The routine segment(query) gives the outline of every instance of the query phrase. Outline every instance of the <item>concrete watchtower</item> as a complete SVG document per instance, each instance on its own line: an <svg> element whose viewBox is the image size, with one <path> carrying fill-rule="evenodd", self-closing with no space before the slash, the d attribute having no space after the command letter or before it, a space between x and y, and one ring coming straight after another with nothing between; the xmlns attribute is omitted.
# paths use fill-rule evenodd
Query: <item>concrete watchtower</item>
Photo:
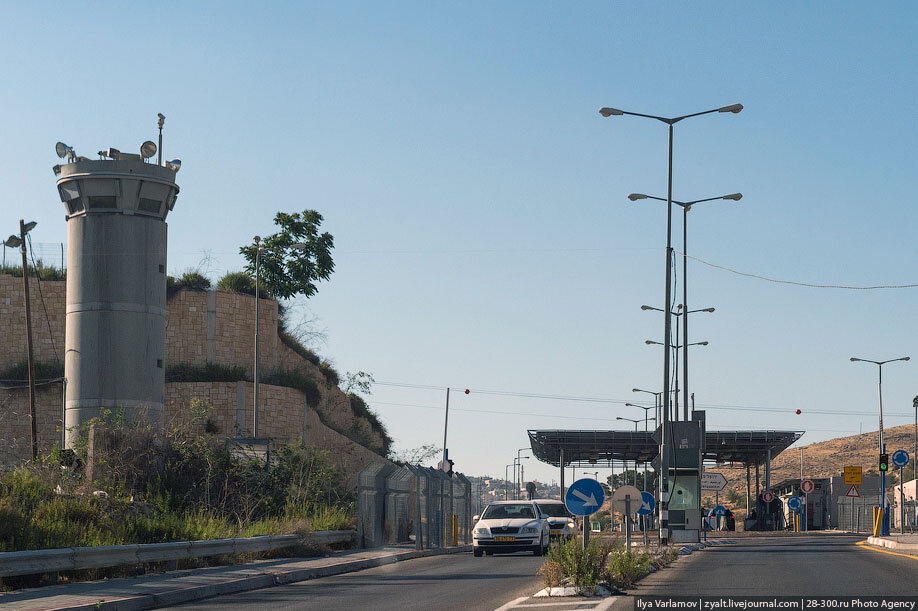
<svg viewBox="0 0 918 611"><path fill-rule="evenodd" d="M69 162L54 167L60 198L66 207L68 227L68 263L66 291L65 408L66 447L70 447L80 424L100 414L100 408L123 409L128 420L146 422L156 431L162 431L165 369L167 214L173 209L179 189L175 180L181 161L147 163L157 150L154 142L144 142L140 154L127 154L111 148L99 153L99 161L81 157L61 142L57 146L57 154Z"/></svg>

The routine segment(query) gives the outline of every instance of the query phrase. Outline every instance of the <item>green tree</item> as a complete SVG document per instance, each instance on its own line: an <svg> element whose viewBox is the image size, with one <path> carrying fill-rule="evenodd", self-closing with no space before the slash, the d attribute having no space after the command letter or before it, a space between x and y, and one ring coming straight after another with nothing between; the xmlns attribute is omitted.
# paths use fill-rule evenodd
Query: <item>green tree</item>
<svg viewBox="0 0 918 611"><path fill-rule="evenodd" d="M241 247L240 252L247 260L246 271L254 276L257 250L261 247L259 276L267 291L278 298L289 298L299 294L309 297L316 293L318 281L328 279L334 270L334 264L331 254L334 244L332 235L326 232L320 233L319 228L324 217L316 211L307 209L300 213L289 213L278 212L273 221L282 230L262 239L259 246L253 244ZM303 249L294 249L293 244L304 244Z"/></svg>

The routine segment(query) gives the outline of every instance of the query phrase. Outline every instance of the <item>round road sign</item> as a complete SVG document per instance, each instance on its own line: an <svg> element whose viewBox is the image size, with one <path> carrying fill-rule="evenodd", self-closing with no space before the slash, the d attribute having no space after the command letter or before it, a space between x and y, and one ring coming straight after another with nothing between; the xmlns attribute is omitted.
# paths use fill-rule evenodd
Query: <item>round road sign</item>
<svg viewBox="0 0 918 611"><path fill-rule="evenodd" d="M775 498L774 493L770 491L767 491L762 494L762 498L763 502L767 503L771 503L774 499Z"/></svg>
<svg viewBox="0 0 918 611"><path fill-rule="evenodd" d="M725 507L721 505L717 505L714 509L713 512L714 516L719 517L727 516L726 515L727 511Z"/></svg>
<svg viewBox="0 0 918 611"><path fill-rule="evenodd" d="M637 510L637 514L640 516L648 515L652 513L655 507L655 499L652 493L644 491L641 492L642 503L641 507Z"/></svg>
<svg viewBox="0 0 918 611"><path fill-rule="evenodd" d="M624 485L616 489L612 496L612 510L624 514L627 512L633 514L643 507L644 501L641 491L634 486ZM627 503L626 502L626 497L630 497Z"/></svg>
<svg viewBox="0 0 918 611"><path fill-rule="evenodd" d="M892 454L892 460L893 464L897 467L903 467L907 465L909 461L909 456L907 452L903 450L899 450Z"/></svg>
<svg viewBox="0 0 918 611"><path fill-rule="evenodd" d="M790 509L796 511L800 511L802 504L800 497L793 496L789 498L787 504Z"/></svg>
<svg viewBox="0 0 918 611"><path fill-rule="evenodd" d="M802 492L806 494L812 493L815 488L813 480L806 479L801 481L800 487Z"/></svg>
<svg viewBox="0 0 918 611"><path fill-rule="evenodd" d="M599 482L593 479L585 478L573 482L567 491L565 498L565 504L570 512L579 516L588 516L597 512L604 502L605 494L603 489Z"/></svg>

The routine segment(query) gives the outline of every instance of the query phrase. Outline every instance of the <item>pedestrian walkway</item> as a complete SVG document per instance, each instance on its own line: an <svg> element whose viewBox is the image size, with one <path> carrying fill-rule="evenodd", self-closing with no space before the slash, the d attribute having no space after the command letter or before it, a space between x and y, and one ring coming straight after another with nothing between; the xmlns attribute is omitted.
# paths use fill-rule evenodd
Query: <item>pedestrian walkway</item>
<svg viewBox="0 0 918 611"><path fill-rule="evenodd" d="M282 559L266 560L239 565L213 567L126 578L58 585L0 594L0 610L33 611L94 610L131 611L169 606L219 595L229 594L360 570L420 557L470 551L470 546L417 551L410 547L393 546L369 550L350 550L319 558Z"/></svg>

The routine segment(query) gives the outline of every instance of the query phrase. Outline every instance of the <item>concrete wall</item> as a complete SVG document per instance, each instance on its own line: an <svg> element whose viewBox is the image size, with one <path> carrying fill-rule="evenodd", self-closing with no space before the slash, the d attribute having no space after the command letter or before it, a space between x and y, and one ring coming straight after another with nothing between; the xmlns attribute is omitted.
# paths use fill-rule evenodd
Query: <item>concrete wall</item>
<svg viewBox="0 0 918 611"><path fill-rule="evenodd" d="M9 390L0 388L0 467L14 466L31 459L31 442L29 397L27 389ZM36 387L36 410L39 453L48 454L55 444L61 445L63 409L63 388L60 382Z"/></svg>
<svg viewBox="0 0 918 611"><path fill-rule="evenodd" d="M186 363L202 366L209 362L243 367L251 377L254 348L254 296L216 291L180 291L167 302L166 363ZM382 439L364 418L354 419L346 393L336 386L328 384L322 371L280 342L276 332L278 316L277 302L262 299L259 307L260 327L260 371L264 376L275 370L299 369L316 382L321 397L317 405L310 405L306 418L307 442L329 450L344 469L358 471L370 461L380 461L384 459L323 424L318 417L341 431L362 431L362 438L372 440L371 444L382 445ZM232 437L251 430L252 382L228 383L166 383L164 402L164 418L167 428L178 426L198 426L203 433L204 422L193 424L188 408L195 397L213 404L212 421L221 436ZM29 279L36 359L45 362L55 361L51 337L59 355L63 357L65 294L65 282L41 282L48 316L44 314L35 279ZM302 439L305 397L299 390L260 384L259 434L282 440ZM0 274L0 336L7 339L0 343L0 370L26 358L25 318L22 306L22 279ZM0 448L0 460L6 465L29 457L28 392L0 390L0 440L7 440L6 448ZM60 438L62 395L61 384L43 387L39 394L39 438L47 451Z"/></svg>
<svg viewBox="0 0 918 611"><path fill-rule="evenodd" d="M46 362L63 361L64 349L65 305L65 281L49 281L41 282L40 293L38 280L30 277L29 284L32 325L33 348L36 360ZM22 279L8 275L0 275L0 336L5 340L0 343L0 369L4 369L14 363L27 360L26 322ZM44 298L45 308L42 307L42 294Z"/></svg>

